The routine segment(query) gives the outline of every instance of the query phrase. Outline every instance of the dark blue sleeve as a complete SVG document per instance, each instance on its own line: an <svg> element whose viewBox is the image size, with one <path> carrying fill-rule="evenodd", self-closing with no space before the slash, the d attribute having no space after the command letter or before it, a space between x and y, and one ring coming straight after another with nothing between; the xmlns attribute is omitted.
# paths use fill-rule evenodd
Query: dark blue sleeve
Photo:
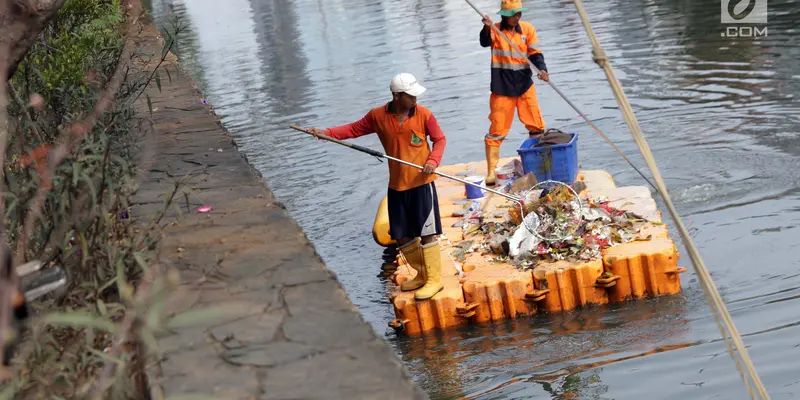
<svg viewBox="0 0 800 400"><path fill-rule="evenodd" d="M544 57L542 53L538 53L530 56L529 58L536 68L542 71L547 71L547 68L545 62Z"/></svg>
<svg viewBox="0 0 800 400"><path fill-rule="evenodd" d="M489 47L492 45L491 32L491 28L484 25L484 28L481 30L480 35L480 45L483 47Z"/></svg>

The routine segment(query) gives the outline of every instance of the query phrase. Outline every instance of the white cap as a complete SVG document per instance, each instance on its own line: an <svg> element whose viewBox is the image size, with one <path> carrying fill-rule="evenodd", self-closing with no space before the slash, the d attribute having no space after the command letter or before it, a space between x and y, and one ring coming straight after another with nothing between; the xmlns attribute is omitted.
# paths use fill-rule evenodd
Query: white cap
<svg viewBox="0 0 800 400"><path fill-rule="evenodd" d="M390 88L393 93L403 92L415 97L419 96L426 91L426 88L419 84L415 77L408 73L400 73L391 80Z"/></svg>

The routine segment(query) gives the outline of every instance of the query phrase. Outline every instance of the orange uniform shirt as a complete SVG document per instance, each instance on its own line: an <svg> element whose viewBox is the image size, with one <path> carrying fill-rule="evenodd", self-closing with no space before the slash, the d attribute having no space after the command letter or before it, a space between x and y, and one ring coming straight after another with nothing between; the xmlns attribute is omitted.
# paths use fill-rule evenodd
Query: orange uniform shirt
<svg viewBox="0 0 800 400"><path fill-rule="evenodd" d="M325 134L331 137L341 140L355 138L373 133L377 133L387 155L422 166L427 162L432 162L437 168L440 164L446 143L446 138L431 111L418 104L412 109L408 118L401 124L394 113L391 102L383 106L373 108L360 120L350 124L326 129ZM389 160L389 187L394 190L401 191L408 190L432 182L438 177L434 174L424 174L422 170ZM431 150L426 137L431 139L433 146Z"/></svg>

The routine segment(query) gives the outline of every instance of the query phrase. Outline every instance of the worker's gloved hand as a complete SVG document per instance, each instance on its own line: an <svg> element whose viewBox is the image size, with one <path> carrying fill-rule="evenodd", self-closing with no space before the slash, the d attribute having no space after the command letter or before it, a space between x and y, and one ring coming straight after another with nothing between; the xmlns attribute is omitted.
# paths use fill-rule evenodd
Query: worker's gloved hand
<svg viewBox="0 0 800 400"><path fill-rule="evenodd" d="M492 23L493 23L491 19L488 15L484 15L482 19L483 24L486 26L487 26L491 27Z"/></svg>
<svg viewBox="0 0 800 400"><path fill-rule="evenodd" d="M433 163L429 162L426 162L423 166L423 172L427 174L433 174L435 171L436 167Z"/></svg>
<svg viewBox="0 0 800 400"><path fill-rule="evenodd" d="M319 129L315 128L311 128L310 127L309 132L315 135L316 140L320 140L318 136L325 136L324 130Z"/></svg>
<svg viewBox="0 0 800 400"><path fill-rule="evenodd" d="M541 71L538 73L538 77L540 80L547 81L549 80L549 73L546 71Z"/></svg>

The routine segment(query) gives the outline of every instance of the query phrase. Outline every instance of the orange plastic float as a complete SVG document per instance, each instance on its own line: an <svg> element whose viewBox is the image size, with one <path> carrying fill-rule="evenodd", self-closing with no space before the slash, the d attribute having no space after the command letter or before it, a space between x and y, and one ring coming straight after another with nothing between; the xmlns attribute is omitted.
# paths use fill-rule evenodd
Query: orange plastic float
<svg viewBox="0 0 800 400"><path fill-rule="evenodd" d="M603 252L603 263L605 270L618 277L615 287L611 288L608 293L610 302L618 302L633 299L678 293L681 288L678 274L686 271L678 266L678 250L670 238L657 238L646 241L634 241L610 247Z"/></svg>
<svg viewBox="0 0 800 400"><path fill-rule="evenodd" d="M508 319L515 319L519 317L535 314L537 310L537 305L534 299L528 297L534 290L532 277L529 271L522 271L506 264L480 266L466 273L461 281L467 308L475 314L469 314L472 321L478 323Z"/></svg>
<svg viewBox="0 0 800 400"><path fill-rule="evenodd" d="M401 330L408 334L413 334L433 330L442 330L448 328L467 324L468 320L462 314L465 306L464 295L456 269L443 258L442 263L442 282L444 286L443 290L430 299L418 302L414 297L414 291L404 292L398 290L392 294L390 298L394 306L396 319L390 322L390 326L397 330ZM403 282L414 278L416 271L405 263L400 256L398 260L399 266L391 279L399 286Z"/></svg>
<svg viewBox="0 0 800 400"><path fill-rule="evenodd" d="M539 312L566 312L577 308L679 293L681 289L679 274L687 270L678 266L679 255L648 188L639 186L617 187L607 171L580 171L576 180L583 183L581 197L604 198L612 207L636 213L651 221L639 230L638 240L606 248L602 253L602 258L582 262L560 261L552 263L543 262L523 271L509 264L492 260L494 255L482 255L478 252L468 252L460 264L451 255L464 240L473 240L476 245L483 237L466 237L461 228L452 226L463 217L454 214L465 207L455 203L466 199L464 184L444 178L436 180L443 231L440 238L444 289L429 300L416 301L412 292L400 292L399 284L414 277L416 271L406 265L400 254L395 261L398 266L391 279L398 287L389 296L394 306L396 319L388 324L399 333L413 335L436 330L444 330L473 323L483 323L529 316ZM502 197L488 193L478 202L488 217L502 221L502 213L512 204ZM439 171L456 176L471 174L485 175L486 163L482 160L477 162L439 167ZM383 199L373 229L373 236L379 245L387 247L388 216ZM514 159L500 159L499 166Z"/></svg>
<svg viewBox="0 0 800 400"><path fill-rule="evenodd" d="M553 312L567 311L579 307L591 304L604 304L609 302L605 289L610 283L599 280L604 271L602 260L592 260L581 264L564 261L559 261L552 263L542 263L536 266L532 272L536 287L543 297L541 303L544 311Z"/></svg>

